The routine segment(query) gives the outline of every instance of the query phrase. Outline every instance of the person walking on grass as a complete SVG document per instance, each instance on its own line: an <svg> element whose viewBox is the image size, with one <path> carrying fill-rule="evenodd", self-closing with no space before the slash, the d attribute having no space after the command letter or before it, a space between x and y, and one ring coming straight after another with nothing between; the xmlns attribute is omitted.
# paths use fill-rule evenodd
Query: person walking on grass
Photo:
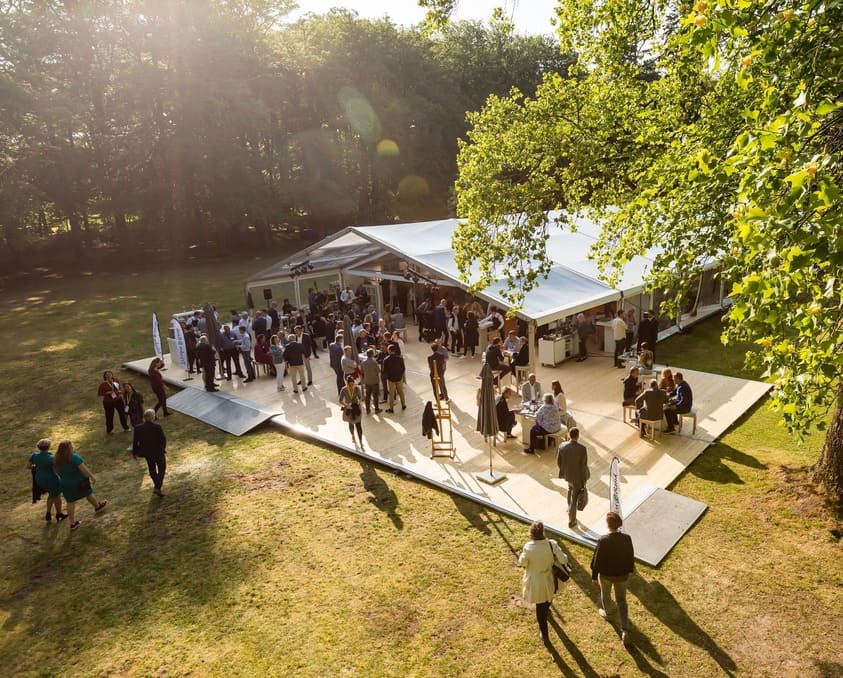
<svg viewBox="0 0 843 678"><path fill-rule="evenodd" d="M103 379L98 388L98 395L102 401L105 417L107 435L113 433L115 412L118 414L119 420L124 432L128 432L130 429L127 421L120 383L115 379L112 371L108 370L103 373Z"/></svg>
<svg viewBox="0 0 843 678"><path fill-rule="evenodd" d="M167 399L164 381L160 370L164 367L164 362L161 358L155 357L149 366L148 373L151 388L157 399L154 409L157 412L159 408L163 408L163 415L168 417L171 413L167 407Z"/></svg>
<svg viewBox="0 0 843 678"><path fill-rule="evenodd" d="M634 550L631 537L619 531L623 523L621 516L614 511L606 514L606 521L609 532L598 540L591 562L592 581L600 587L601 606L598 611L601 617L608 620L607 605L611 600L611 592L613 588L620 618L622 642L627 643L629 622L626 595L627 581L634 568Z"/></svg>
<svg viewBox="0 0 843 678"><path fill-rule="evenodd" d="M146 459L149 475L153 482L153 493L159 497L163 496L162 489L164 477L166 470L166 437L161 426L155 422L156 416L154 409L147 409L143 415L143 423L134 429L134 435L132 452L135 459L142 457Z"/></svg>
<svg viewBox="0 0 843 678"><path fill-rule="evenodd" d="M548 612L556 590L556 582L552 568L553 564L566 565L568 560L567 556L556 541L546 538L543 523L535 520L530 527L530 540L524 546L518 559L518 565L525 568L522 580L522 597L527 603L534 604L542 641L545 645L549 643L548 624Z"/></svg>
<svg viewBox="0 0 843 678"><path fill-rule="evenodd" d="M52 520L51 508L56 507L56 521L60 522L68 516L61 512L62 503L61 479L56 471L54 455L48 451L52 442L47 438L39 440L37 444L37 451L30 456L27 462L27 468L33 471L33 503L37 502L44 493L48 493L47 508L45 518L48 523Z"/></svg>
<svg viewBox="0 0 843 678"><path fill-rule="evenodd" d="M66 440L59 444L55 457L56 469L61 478L62 493L67 503L67 514L72 532L79 528L80 521L75 519L75 503L84 498L91 504L96 513L100 513L108 504L107 500L98 501L93 494L93 486L96 482L96 478L86 465L82 457L74 453L72 441Z"/></svg>

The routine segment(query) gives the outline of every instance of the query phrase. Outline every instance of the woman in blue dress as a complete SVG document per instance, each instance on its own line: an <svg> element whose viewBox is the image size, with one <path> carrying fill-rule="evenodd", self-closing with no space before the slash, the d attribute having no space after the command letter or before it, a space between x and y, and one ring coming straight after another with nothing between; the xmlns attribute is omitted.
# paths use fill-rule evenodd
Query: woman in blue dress
<svg viewBox="0 0 843 678"><path fill-rule="evenodd" d="M55 458L58 473L61 477L61 489L67 504L67 509L71 531L75 531L80 526L80 521L75 520L75 502L84 498L92 505L97 514L107 506L107 500L97 501L93 494L93 486L96 482L96 477L86 466L82 457L74 453L72 441L64 441L59 444Z"/></svg>
<svg viewBox="0 0 843 678"><path fill-rule="evenodd" d="M52 519L51 508L55 506L57 523L66 518L67 514L61 512L62 497L61 480L56 470L54 457L49 451L51 444L50 439L41 439L37 444L38 451L34 452L29 458L27 464L27 469L34 469L34 481L38 488L49 495L45 520L50 523ZM37 502L41 493L36 494L34 489L33 503Z"/></svg>

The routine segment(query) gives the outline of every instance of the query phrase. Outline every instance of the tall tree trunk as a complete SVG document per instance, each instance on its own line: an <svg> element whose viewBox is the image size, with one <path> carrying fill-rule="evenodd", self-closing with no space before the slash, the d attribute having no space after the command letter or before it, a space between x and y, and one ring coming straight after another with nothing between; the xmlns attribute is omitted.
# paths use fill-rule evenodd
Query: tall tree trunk
<svg viewBox="0 0 843 678"><path fill-rule="evenodd" d="M843 383L838 386L837 399L834 416L826 436L819 462L815 465L813 475L814 481L822 485L830 495L843 503Z"/></svg>

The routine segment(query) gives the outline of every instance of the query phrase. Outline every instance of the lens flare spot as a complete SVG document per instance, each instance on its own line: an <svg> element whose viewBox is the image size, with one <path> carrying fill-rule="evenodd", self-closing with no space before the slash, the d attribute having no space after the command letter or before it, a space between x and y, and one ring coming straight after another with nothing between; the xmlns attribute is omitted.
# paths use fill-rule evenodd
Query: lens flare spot
<svg viewBox="0 0 843 678"><path fill-rule="evenodd" d="M381 137L381 126L377 115L365 96L353 87L345 86L339 91L338 100L348 124L367 142L374 143Z"/></svg>
<svg viewBox="0 0 843 678"><path fill-rule="evenodd" d="M416 175L408 175L401 179L398 185L398 196L402 199L416 199L429 196L430 190L427 180L423 177Z"/></svg>
<svg viewBox="0 0 843 678"><path fill-rule="evenodd" d="M385 138L379 141L377 145L377 154L382 157L397 157L400 153L398 145L394 140Z"/></svg>

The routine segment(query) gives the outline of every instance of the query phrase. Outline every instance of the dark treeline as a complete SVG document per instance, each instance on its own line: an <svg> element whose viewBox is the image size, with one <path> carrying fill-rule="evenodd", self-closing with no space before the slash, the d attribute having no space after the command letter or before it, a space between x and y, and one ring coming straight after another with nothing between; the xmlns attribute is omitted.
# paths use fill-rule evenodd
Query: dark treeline
<svg viewBox="0 0 843 678"><path fill-rule="evenodd" d="M92 0L86 1L0 0L0 235L4 246L0 262L9 268L21 261L77 259L105 249L159 250L178 257L190 246L226 253L288 237L316 238L345 226L446 217L456 170L456 140L466 132L465 111L479 109L489 94L505 94L512 86L532 95L544 72L564 71L568 62L548 38L514 36L505 24L456 23L434 38L340 11L287 25L278 0Z"/></svg>

